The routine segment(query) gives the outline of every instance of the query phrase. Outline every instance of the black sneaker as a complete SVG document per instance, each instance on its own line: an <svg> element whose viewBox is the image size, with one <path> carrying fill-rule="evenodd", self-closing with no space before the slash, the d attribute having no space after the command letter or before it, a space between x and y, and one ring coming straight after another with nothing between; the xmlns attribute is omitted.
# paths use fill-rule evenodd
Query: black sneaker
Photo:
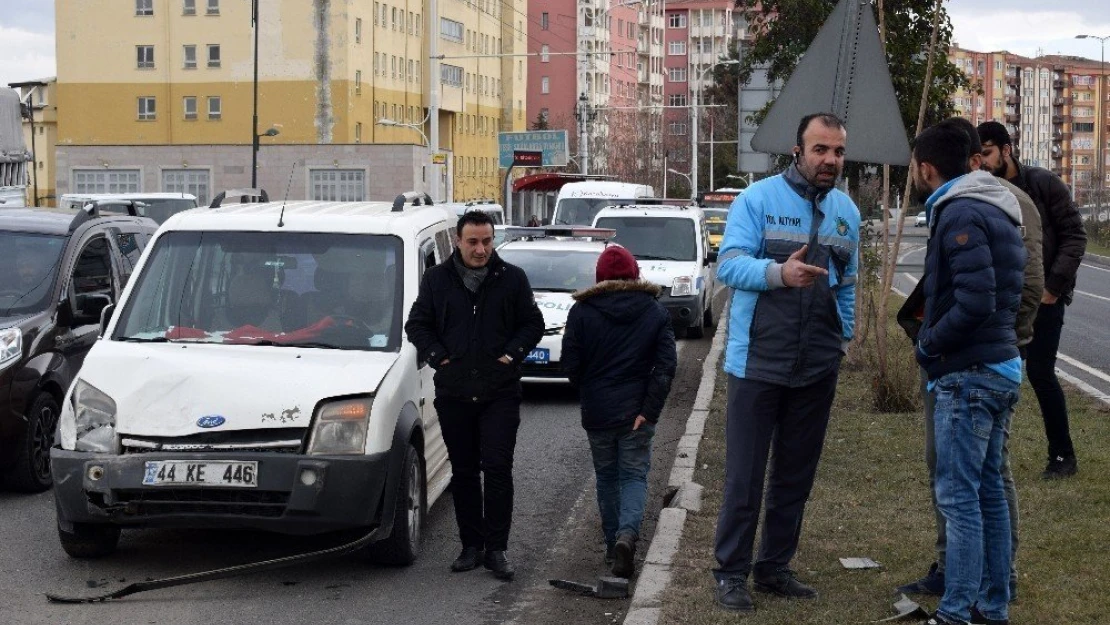
<svg viewBox="0 0 1110 625"><path fill-rule="evenodd" d="M482 557L482 553L480 549L476 547L464 547L459 555L451 565L451 572L463 572L472 570L478 567Z"/></svg>
<svg viewBox="0 0 1110 625"><path fill-rule="evenodd" d="M607 545L605 552L605 563L607 567L612 567L614 560L614 552L615 544L611 545Z"/></svg>
<svg viewBox="0 0 1110 625"><path fill-rule="evenodd" d="M950 620L943 617L939 614L934 613L934 615L922 623L922 625L963 625L962 623L955 621Z"/></svg>
<svg viewBox="0 0 1110 625"><path fill-rule="evenodd" d="M613 551L613 563L611 571L614 576L627 579L632 577L634 570L634 562L636 547L636 539L628 534L621 534L618 538Z"/></svg>
<svg viewBox="0 0 1110 625"><path fill-rule="evenodd" d="M782 567L769 574L756 573L753 578L753 588L757 591L792 599L815 599L819 596L816 589L797 580L795 572L786 567Z"/></svg>
<svg viewBox="0 0 1110 625"><path fill-rule="evenodd" d="M972 606L970 611L971 617L970 621L971 625L1009 625L1009 619L991 619L987 618L978 610L976 606Z"/></svg>
<svg viewBox="0 0 1110 625"><path fill-rule="evenodd" d="M755 606L747 586L747 577L735 577L717 581L716 598L719 607L726 610L739 613L755 613Z"/></svg>
<svg viewBox="0 0 1110 625"><path fill-rule="evenodd" d="M495 551L487 551L483 563L486 569L491 570L496 578L508 581L513 579L515 571L507 557L506 551L501 550Z"/></svg>
<svg viewBox="0 0 1110 625"><path fill-rule="evenodd" d="M1042 474L1042 478L1047 480L1062 479L1075 475L1077 472L1077 461L1074 455L1068 456L1055 456L1048 461L1046 468Z"/></svg>
<svg viewBox="0 0 1110 625"><path fill-rule="evenodd" d="M925 576L918 580L898 587L896 591L900 593L916 595L943 596L945 583L943 572L938 571L938 563L934 562Z"/></svg>

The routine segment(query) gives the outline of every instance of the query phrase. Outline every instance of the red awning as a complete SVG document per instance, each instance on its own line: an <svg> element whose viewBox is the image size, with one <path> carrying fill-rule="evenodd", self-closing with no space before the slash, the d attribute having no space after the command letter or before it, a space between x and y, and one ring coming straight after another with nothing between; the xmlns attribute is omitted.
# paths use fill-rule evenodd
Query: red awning
<svg viewBox="0 0 1110 625"><path fill-rule="evenodd" d="M542 192L558 191L564 185L571 182L580 182L588 180L605 179L611 179L611 176L586 175L571 173L549 173L526 175L513 181L513 192L531 191Z"/></svg>

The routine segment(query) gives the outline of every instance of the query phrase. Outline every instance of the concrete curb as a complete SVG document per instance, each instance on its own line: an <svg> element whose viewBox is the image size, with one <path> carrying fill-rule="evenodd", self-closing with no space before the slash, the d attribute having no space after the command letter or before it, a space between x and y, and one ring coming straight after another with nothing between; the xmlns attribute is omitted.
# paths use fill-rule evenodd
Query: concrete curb
<svg viewBox="0 0 1110 625"><path fill-rule="evenodd" d="M1110 268L1110 257L1100 255L1086 252L1083 258L1083 261L1088 262L1092 264Z"/></svg>
<svg viewBox="0 0 1110 625"><path fill-rule="evenodd" d="M636 584L632 601L623 625L657 625L662 612L661 599L671 580L673 559L681 541L688 512L699 512L701 507L702 486L693 481L699 447L712 400L721 357L727 334L729 304L727 297L709 353L703 364L703 375L684 433L677 446L668 486L678 489L669 506L662 510L642 569Z"/></svg>

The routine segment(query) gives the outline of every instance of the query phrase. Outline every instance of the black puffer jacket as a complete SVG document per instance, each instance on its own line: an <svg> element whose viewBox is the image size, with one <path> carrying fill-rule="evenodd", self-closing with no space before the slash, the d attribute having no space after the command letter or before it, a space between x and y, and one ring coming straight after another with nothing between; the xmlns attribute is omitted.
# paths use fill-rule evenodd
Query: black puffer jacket
<svg viewBox="0 0 1110 625"><path fill-rule="evenodd" d="M1010 180L1032 198L1040 212L1043 244L1044 289L1070 304L1076 281L1076 276L1085 252L1087 238L1081 216L1066 185L1058 176L1043 168L1022 165L1015 160L1019 175Z"/></svg>
<svg viewBox="0 0 1110 625"><path fill-rule="evenodd" d="M405 326L408 338L418 350L418 357L436 369L434 380L437 396L479 402L520 395L520 365L527 354L537 345L543 334L544 322L524 271L503 261L494 252L488 264L489 272L476 294L465 287L452 258L426 271ZM507 366L497 360L506 354L514 361ZM446 358L451 362L441 367L439 363Z"/></svg>
<svg viewBox="0 0 1110 625"><path fill-rule="evenodd" d="M573 384L579 387L582 410L582 424L585 429L605 429L631 424L640 414L653 423L658 421L677 369L677 355L673 330L668 312L656 299L661 291L660 287L645 281L614 280L601 282L574 295L576 303L569 312L562 345L562 366Z"/></svg>

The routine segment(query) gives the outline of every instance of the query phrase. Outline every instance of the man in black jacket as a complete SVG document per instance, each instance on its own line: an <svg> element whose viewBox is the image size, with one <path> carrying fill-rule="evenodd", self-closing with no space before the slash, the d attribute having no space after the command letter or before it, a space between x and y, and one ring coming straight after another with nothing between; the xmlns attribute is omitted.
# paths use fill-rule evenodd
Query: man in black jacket
<svg viewBox="0 0 1110 625"><path fill-rule="evenodd" d="M598 503L608 560L613 562L612 573L619 577L630 578L634 570L635 550L644 511L653 434L677 368L677 352L669 313L656 299L662 290L656 285L640 279L636 259L624 248L616 245L606 248L599 257L596 270L597 285L574 294L576 303L569 312L562 345L562 366L572 383L579 387L582 410L582 424L587 432L596 474Z"/></svg>
<svg viewBox="0 0 1110 625"><path fill-rule="evenodd" d="M545 326L524 270L502 261L493 249L494 226L491 217L480 211L470 211L460 217L456 229L458 248L448 260L425 271L405 329L421 360L435 369L435 405L452 468L451 488L463 550L450 567L455 572L472 570L481 563L501 579L512 579L514 571L506 556L513 504L512 464L521 407L520 363L539 342Z"/></svg>
<svg viewBox="0 0 1110 625"><path fill-rule="evenodd" d="M1014 156L1010 135L1003 124L992 121L979 124L978 132L983 148L984 168L1018 186L1033 199L1041 215L1043 236L1044 290L1035 322L1033 339L1027 347L1027 372L1041 409L1048 443L1049 460L1042 475L1046 479L1064 478L1077 473L1077 463L1069 428L1065 397L1055 373L1055 366L1066 306L1071 303L1078 270L1085 252L1086 236L1081 217L1067 187L1060 178L1046 169L1021 165Z"/></svg>

